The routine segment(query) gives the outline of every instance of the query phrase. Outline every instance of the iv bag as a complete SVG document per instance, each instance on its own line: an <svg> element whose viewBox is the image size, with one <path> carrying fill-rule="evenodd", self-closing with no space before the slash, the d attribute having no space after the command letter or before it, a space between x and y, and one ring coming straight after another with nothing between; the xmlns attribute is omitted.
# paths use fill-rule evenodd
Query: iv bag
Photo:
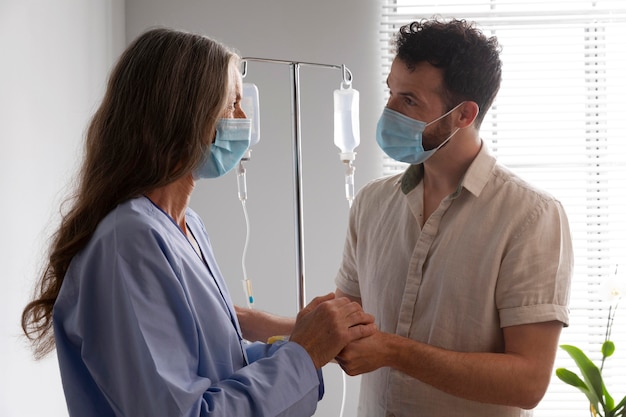
<svg viewBox="0 0 626 417"><path fill-rule="evenodd" d="M359 92L351 87L346 89L339 89L334 91L334 143L340 149L342 153L353 153L355 148L359 145L360 141L359 112Z"/></svg>
<svg viewBox="0 0 626 417"><path fill-rule="evenodd" d="M260 139L260 126L259 103L259 93L256 85L249 83L243 83L242 88L242 95L241 106L248 119L251 119L251 134L250 147L258 143Z"/></svg>

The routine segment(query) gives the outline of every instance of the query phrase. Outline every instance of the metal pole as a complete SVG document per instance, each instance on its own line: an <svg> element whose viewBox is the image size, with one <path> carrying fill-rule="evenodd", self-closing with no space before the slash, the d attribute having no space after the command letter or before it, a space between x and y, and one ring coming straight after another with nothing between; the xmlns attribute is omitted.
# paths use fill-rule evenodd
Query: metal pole
<svg viewBox="0 0 626 417"><path fill-rule="evenodd" d="M294 204L296 225L295 230L296 255L297 291L297 307L299 312L306 305L305 282L304 234L303 215L302 171L301 132L300 100L299 63L291 63L292 99L292 109L293 123L292 125L294 142L293 147L294 156L293 160L294 164L294 188L295 200Z"/></svg>

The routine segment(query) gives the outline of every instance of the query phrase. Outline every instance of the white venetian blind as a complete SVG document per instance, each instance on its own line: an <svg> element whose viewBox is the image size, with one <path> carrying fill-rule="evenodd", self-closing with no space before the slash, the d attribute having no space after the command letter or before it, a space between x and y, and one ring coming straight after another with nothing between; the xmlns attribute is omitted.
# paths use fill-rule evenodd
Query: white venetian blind
<svg viewBox="0 0 626 417"><path fill-rule="evenodd" d="M415 20L437 16L443 19L455 18L473 21L487 36L496 36L502 46L503 80L499 94L482 125L481 135L499 161L530 182L552 193L563 203L568 214L574 242L575 266L570 305L570 326L563 331L560 343L577 345L599 366L608 312L606 283L613 278L618 264L617 278L623 291L626 275L626 1L602 1L447 0L443 1L405 0L387 0L383 5L381 34L382 58L381 88L386 89L385 81L392 59L389 41L402 25ZM535 412L535 417L586 417L590 415L586 399L582 393L553 376L548 392ZM618 402L626 393L626 300L622 300L615 319L612 339L616 345L616 355L607 359L603 373L608 390ZM578 372L574 363L564 351L559 350L555 365ZM385 157L383 164L384 174L399 172L405 166Z"/></svg>

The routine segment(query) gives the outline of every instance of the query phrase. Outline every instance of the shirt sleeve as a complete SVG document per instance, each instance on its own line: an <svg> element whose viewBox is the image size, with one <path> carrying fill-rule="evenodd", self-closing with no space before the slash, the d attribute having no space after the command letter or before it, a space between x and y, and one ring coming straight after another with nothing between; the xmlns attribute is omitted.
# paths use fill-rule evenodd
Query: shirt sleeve
<svg viewBox="0 0 626 417"><path fill-rule="evenodd" d="M568 222L564 209L558 201L550 199L541 199L536 205L520 228L514 235L509 248L502 262L496 293L496 300L500 314L501 327L557 320L566 326L570 323L568 307L571 275L573 267L573 250Z"/></svg>
<svg viewBox="0 0 626 417"><path fill-rule="evenodd" d="M260 342L249 343L246 347L246 351L249 362L253 363L261 359L266 358L271 356L286 343L290 342L279 341L272 344L268 344ZM319 382L318 395L318 400L322 400L324 393L324 386L322 370L318 368L317 373ZM309 355L305 353L305 355L310 359Z"/></svg>

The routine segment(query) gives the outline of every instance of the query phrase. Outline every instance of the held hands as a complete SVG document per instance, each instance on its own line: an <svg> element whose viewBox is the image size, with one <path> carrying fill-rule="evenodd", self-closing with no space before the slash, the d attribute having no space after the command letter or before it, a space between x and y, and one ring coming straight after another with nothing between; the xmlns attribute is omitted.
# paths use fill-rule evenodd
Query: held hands
<svg viewBox="0 0 626 417"><path fill-rule="evenodd" d="M299 344L309 353L316 368L320 368L337 356L349 343L374 334L376 330L373 316L365 313L359 304L346 298L335 298L333 293L323 296L317 297L298 314L290 340Z"/></svg>

